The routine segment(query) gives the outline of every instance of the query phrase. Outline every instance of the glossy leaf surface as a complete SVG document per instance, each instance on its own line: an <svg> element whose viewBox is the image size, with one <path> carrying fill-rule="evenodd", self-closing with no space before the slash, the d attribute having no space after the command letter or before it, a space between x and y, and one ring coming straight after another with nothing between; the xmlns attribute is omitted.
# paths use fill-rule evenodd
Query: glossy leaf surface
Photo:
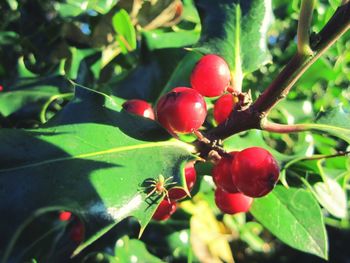
<svg viewBox="0 0 350 263"><path fill-rule="evenodd" d="M254 201L250 211L258 221L262 224L277 237L282 241L294 248L316 255L325 259L328 257L328 248L327 235L320 207L310 192L301 189L291 188L287 189L281 186L276 186L275 190L263 198L256 198Z"/></svg>
<svg viewBox="0 0 350 263"><path fill-rule="evenodd" d="M241 72L248 73L257 69L271 60L270 54L267 49L266 36L268 28L272 20L271 0L251 0L247 1L231 0L218 1L212 0L197 0L196 5L201 18L202 30L201 37L196 49L201 52L208 54L209 53L217 54L224 58L234 72Z"/></svg>
<svg viewBox="0 0 350 263"><path fill-rule="evenodd" d="M177 141L166 141L167 134L153 121L121 111L119 106L110 98L102 94L83 88L76 87L76 97L67 106L41 129L31 130L13 130L1 129L0 134L2 145L0 151L2 157L0 162L1 210L6 216L1 218L2 245L6 245L14 232L26 219L46 211L62 209L72 211L81 217L86 226L86 240L76 252L99 237L112 226L128 216L134 216L139 220L142 230L147 224L162 197L156 194L146 198L147 193L153 188L146 189L145 180L153 178L157 181L160 174L165 177L174 176L174 180L185 184L183 169L186 161L193 159L188 146Z"/></svg>

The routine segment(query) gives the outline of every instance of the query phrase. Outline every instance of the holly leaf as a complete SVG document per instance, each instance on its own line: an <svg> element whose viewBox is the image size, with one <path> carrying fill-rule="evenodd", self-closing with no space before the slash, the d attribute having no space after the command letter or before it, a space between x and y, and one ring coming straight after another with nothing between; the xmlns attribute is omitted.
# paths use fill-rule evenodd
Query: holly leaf
<svg viewBox="0 0 350 263"><path fill-rule="evenodd" d="M182 87L180 86L190 87L190 77L192 70L193 69L195 65L202 56L199 54L195 52L188 52L184 57L178 64L177 66L172 73L168 81L162 90L162 91L159 96L159 98L176 87Z"/></svg>
<svg viewBox="0 0 350 263"><path fill-rule="evenodd" d="M152 102L155 101L175 69L186 53L182 50L170 48L167 48L150 51L145 48L144 52L142 52L139 63L136 67L129 71L126 77L121 80L120 79L116 81L112 79L105 87L110 90L111 94L126 99L133 99L137 98Z"/></svg>
<svg viewBox="0 0 350 263"><path fill-rule="evenodd" d="M302 189L291 188L287 189L282 186L276 186L273 192L262 198L255 198L250 211L254 217L278 238L285 243L294 248L305 252L313 254L325 259L328 259L328 244L326 231L321 210L317 202L311 193Z"/></svg>
<svg viewBox="0 0 350 263"><path fill-rule="evenodd" d="M39 115L39 113L45 104L47 102L52 98L58 95L67 94L72 92L72 88L70 84L64 79L60 76L55 76L51 77L46 77L39 81L34 81L28 80L26 81L22 80L20 84L15 87L11 87L11 90L6 91L0 93L0 114L5 117L9 117L11 115L16 114L23 118L25 116Z"/></svg>
<svg viewBox="0 0 350 263"><path fill-rule="evenodd" d="M321 112L318 115L316 119L316 123L301 124L308 128L312 130L324 132L334 136L342 139L349 143L350 143L350 115L347 111L346 113L340 104L339 106L330 110Z"/></svg>
<svg viewBox="0 0 350 263"><path fill-rule="evenodd" d="M185 187L184 166L186 162L194 158L188 145L174 140L168 140L168 135L154 121L127 113L108 96L85 88L77 87L75 97L66 107L41 128L34 130L17 130L1 129L0 166L0 212L4 215L0 220L1 237L0 247L4 247L12 240L4 257L5 261L11 254L13 245L28 221L48 211L65 210L71 211L80 217L85 224L86 232L85 241L76 249L75 254L100 237L116 224L126 217L133 216L140 222L141 233L150 220L162 197L157 194L146 197L152 188L147 188L145 181L151 179L157 180L161 174L165 178L173 177L173 181L178 182Z"/></svg>
<svg viewBox="0 0 350 263"><path fill-rule="evenodd" d="M231 69L235 74L252 72L271 60L271 56L268 51L266 41L267 31L273 16L272 12L271 1L249 0L245 1L233 0L216 1L214 0L196 0L196 5L201 19L202 31L200 40L195 49L206 54L213 53L225 58Z"/></svg>

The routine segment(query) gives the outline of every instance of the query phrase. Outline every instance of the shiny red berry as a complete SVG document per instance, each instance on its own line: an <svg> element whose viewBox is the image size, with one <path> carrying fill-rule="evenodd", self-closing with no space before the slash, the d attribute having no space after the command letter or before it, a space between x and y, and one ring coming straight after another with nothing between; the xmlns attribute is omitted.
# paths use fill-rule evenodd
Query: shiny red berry
<svg viewBox="0 0 350 263"><path fill-rule="evenodd" d="M59 220L62 221L67 221L71 219L72 215L72 213L68 211L63 211L59 213Z"/></svg>
<svg viewBox="0 0 350 263"><path fill-rule="evenodd" d="M229 116L233 109L235 105L238 101L238 98L235 96L231 94L223 94L215 103L213 112L214 118L217 124L219 124L225 121Z"/></svg>
<svg viewBox="0 0 350 263"><path fill-rule="evenodd" d="M157 119L161 125L167 129L171 133L190 133L196 131L203 124L206 117L207 112L206 105L204 98L195 90L190 88L184 87L178 87L161 97L157 105L156 113Z"/></svg>
<svg viewBox="0 0 350 263"><path fill-rule="evenodd" d="M218 187L215 191L215 202L217 206L223 213L230 214L234 214L242 212L246 212L250 209L253 199L253 198L247 196L241 193L229 193Z"/></svg>
<svg viewBox="0 0 350 263"><path fill-rule="evenodd" d="M238 192L238 191L232 180L232 173L231 169L232 161L234 157L237 152L233 152L229 153L229 156L224 156L214 167L212 171L212 174L214 182L219 188L221 188L230 193L234 193Z"/></svg>
<svg viewBox="0 0 350 263"><path fill-rule="evenodd" d="M279 170L278 163L270 153L270 152L262 148L258 147L252 147L243 150L237 153L232 163L232 179L238 190L248 196L253 197L260 197L265 195L269 193L274 187L278 180L279 176Z"/></svg>
<svg viewBox="0 0 350 263"><path fill-rule="evenodd" d="M206 55L201 58L194 68L191 75L191 84L192 88L196 90L204 96L209 97L215 97L223 94L230 83L230 71L228 66L224 59L219 56L212 54Z"/></svg>
<svg viewBox="0 0 350 263"><path fill-rule="evenodd" d="M189 191L191 191L196 181L196 170L195 170L193 162L189 162L191 163L186 164L185 169L185 174L186 184ZM185 191L183 189L179 188L173 188L168 191L168 195L171 200L179 200L185 198L187 195Z"/></svg>
<svg viewBox="0 0 350 263"><path fill-rule="evenodd" d="M74 242L79 243L83 241L85 232L84 224L80 221L79 220L75 222L74 223L71 229L70 233L70 237Z"/></svg>
<svg viewBox="0 0 350 263"><path fill-rule="evenodd" d="M176 202L170 200L170 201L166 198L162 200L159 205L152 217L154 220L161 221L169 219L172 214L176 211Z"/></svg>
<svg viewBox="0 0 350 263"><path fill-rule="evenodd" d="M143 100L137 99L133 99L127 101L122 105L125 110L131 113L148 118L154 120L155 118L154 112L150 104Z"/></svg>

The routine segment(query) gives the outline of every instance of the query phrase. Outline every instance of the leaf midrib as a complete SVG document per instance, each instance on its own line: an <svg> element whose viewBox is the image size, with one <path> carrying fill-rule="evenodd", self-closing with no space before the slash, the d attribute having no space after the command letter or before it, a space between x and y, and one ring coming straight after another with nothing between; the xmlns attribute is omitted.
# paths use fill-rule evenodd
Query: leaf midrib
<svg viewBox="0 0 350 263"><path fill-rule="evenodd" d="M22 169L31 168L52 163L65 161L77 159L83 159L91 157L104 155L111 154L119 152L124 152L137 149L141 149L158 147L171 146L175 146L189 150L190 146L183 143L180 143L176 141L167 141L165 142L157 142L141 144L133 145L118 147L113 148L104 150L81 154L73 156L69 156L58 158L51 159L34 163L14 167L10 168L0 169L0 173L5 172L9 172L18 170Z"/></svg>
<svg viewBox="0 0 350 263"><path fill-rule="evenodd" d="M235 46L235 55L234 72L240 72L242 71L241 60L240 53L241 55L240 41L240 37L241 31L240 33L241 19L241 9L239 4L237 4L235 10L236 15L235 28L236 26L235 35L235 40L234 38Z"/></svg>

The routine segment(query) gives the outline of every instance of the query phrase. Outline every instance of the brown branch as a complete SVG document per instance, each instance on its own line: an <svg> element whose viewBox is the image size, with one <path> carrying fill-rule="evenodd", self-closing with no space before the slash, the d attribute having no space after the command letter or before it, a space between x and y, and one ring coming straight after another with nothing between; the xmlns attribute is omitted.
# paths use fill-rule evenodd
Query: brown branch
<svg viewBox="0 0 350 263"><path fill-rule="evenodd" d="M261 95L252 106L255 110L265 115L282 99L286 97L292 87L295 83L310 66L343 34L350 28L350 3L346 3L346 4L338 8L335 13L311 44L311 47L315 54L307 56L309 55L296 54L285 67L277 77L271 84Z"/></svg>
<svg viewBox="0 0 350 263"><path fill-rule="evenodd" d="M277 133L290 133L297 132L308 131L313 129L303 124L281 124L275 123L265 120L264 119L261 123L261 129L267 131Z"/></svg>
<svg viewBox="0 0 350 263"><path fill-rule="evenodd" d="M293 57L271 84L258 98L250 107L242 109L235 108L229 117L227 121L208 131L204 136L212 142L224 139L240 132L252 129L260 129L264 128L266 131L266 124L269 124L268 128L271 132L276 130L288 132L301 131L304 129L297 125L289 127L268 123L266 117L270 110L281 100L286 97L292 87L301 76L330 46L350 28L350 2L345 0L345 4L339 7L328 22L315 38L310 43L313 53L309 54L297 53ZM196 140L195 144L202 157L206 157L211 150L210 145Z"/></svg>

